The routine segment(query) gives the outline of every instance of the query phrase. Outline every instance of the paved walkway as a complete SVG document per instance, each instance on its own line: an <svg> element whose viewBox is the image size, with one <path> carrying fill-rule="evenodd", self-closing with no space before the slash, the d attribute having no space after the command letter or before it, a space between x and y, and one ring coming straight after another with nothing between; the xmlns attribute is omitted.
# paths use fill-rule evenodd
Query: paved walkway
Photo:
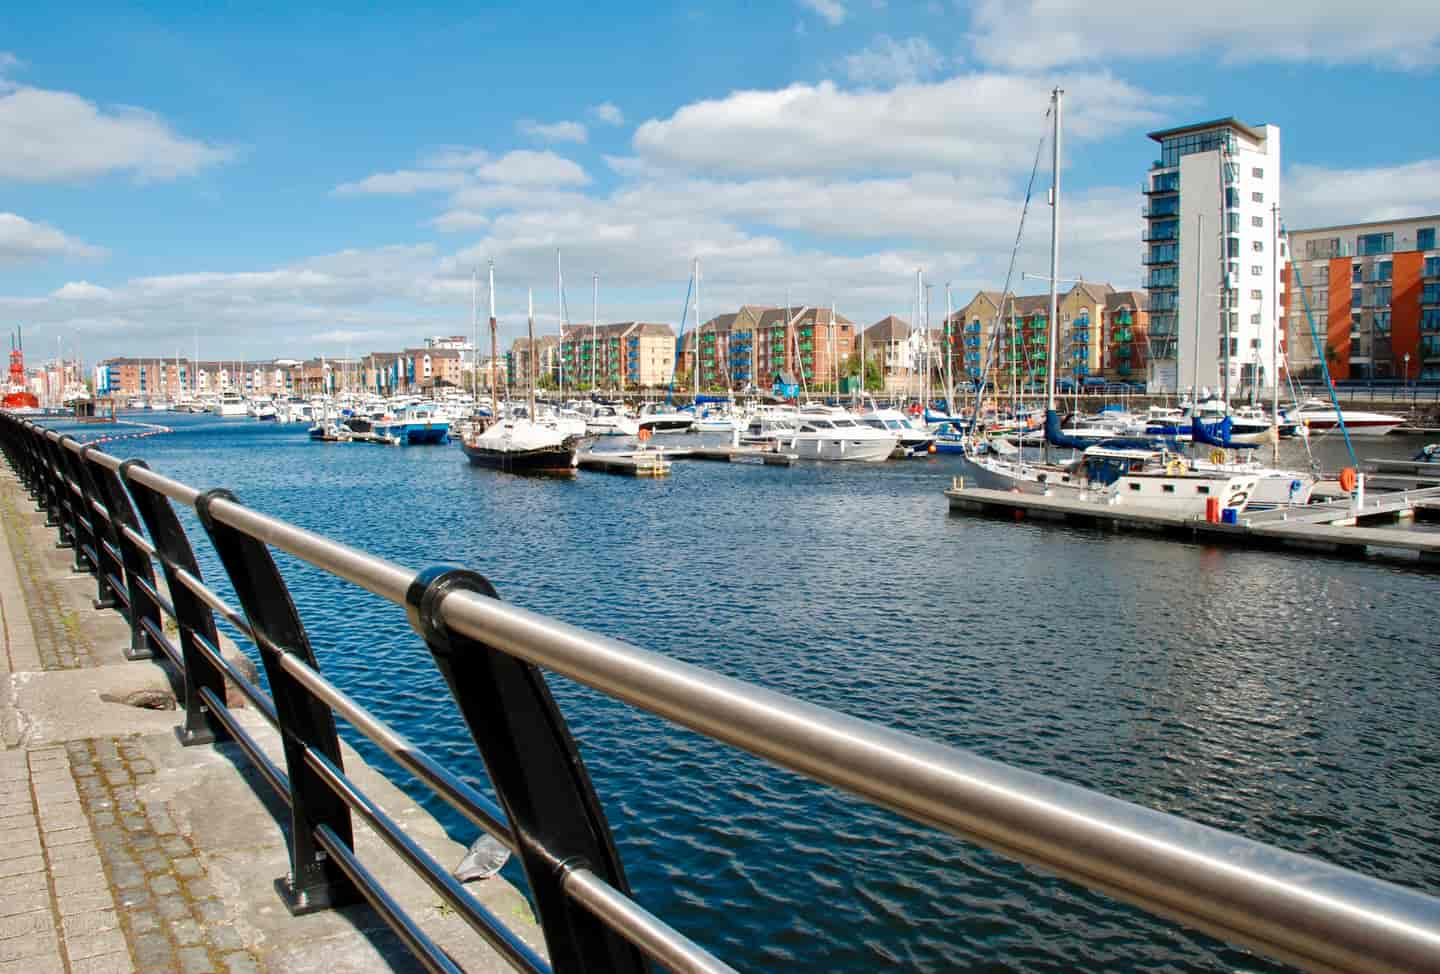
<svg viewBox="0 0 1440 974"><path fill-rule="evenodd" d="M128 628L116 612L93 610L94 579L70 570L71 552L55 548L56 535L0 461L0 853L0 974L178 972L314 971L328 973L419 968L367 906L291 918L273 887L289 866L284 839L289 817L235 745L181 748L173 732L180 713L126 705L128 699L171 704L173 675L159 661L127 662ZM509 968L369 831L356 822L356 849L421 925L468 970L501 971ZM465 851L427 813L345 747L346 772L443 865L454 865ZM505 881L494 878L471 890L533 945L542 943L524 898ZM281 759L278 737L254 711L238 710L241 721L277 762Z"/></svg>

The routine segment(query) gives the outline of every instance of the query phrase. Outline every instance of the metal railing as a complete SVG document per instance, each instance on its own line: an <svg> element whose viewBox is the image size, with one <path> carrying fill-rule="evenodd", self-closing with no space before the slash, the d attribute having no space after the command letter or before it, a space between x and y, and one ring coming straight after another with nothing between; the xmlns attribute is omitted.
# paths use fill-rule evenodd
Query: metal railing
<svg viewBox="0 0 1440 974"><path fill-rule="evenodd" d="M1440 899L807 703L507 604L478 573L443 567L416 572L250 509L222 489L203 492L29 422L0 413L0 447L82 568L97 578L97 607L119 609L131 624L131 657L166 656L183 676L185 721L179 736L188 746L233 739L292 810L287 906L299 913L367 899L429 970L452 971L457 966L393 900L353 851L352 814L365 822L507 961L524 971L641 971L653 960L673 971L725 971L731 969L633 901L596 794L540 670L556 673L682 726L995 851L1278 959L1316 970L1393 971L1440 970ZM403 608L450 689L494 785L498 805L443 767L324 678L270 550L286 553ZM337 714L474 824L513 850L523 866L550 957L548 964L502 924L345 777L334 720ZM195 510L242 605L234 609L204 583L175 507ZM273 763L224 704L228 680L283 734L285 767ZM274 695L268 697L221 656L215 623L216 612L256 646ZM179 646L167 635L161 616L176 621ZM159 593L155 565L165 575L169 598Z"/></svg>

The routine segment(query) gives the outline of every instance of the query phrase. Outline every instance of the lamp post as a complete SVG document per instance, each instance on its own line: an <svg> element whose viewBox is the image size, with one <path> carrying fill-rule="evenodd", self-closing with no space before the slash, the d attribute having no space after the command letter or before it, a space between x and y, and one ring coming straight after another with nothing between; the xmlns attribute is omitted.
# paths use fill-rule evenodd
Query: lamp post
<svg viewBox="0 0 1440 974"><path fill-rule="evenodd" d="M1404 365L1404 386L1408 389L1408 363L1410 356L1410 352L1405 352L1402 357Z"/></svg>

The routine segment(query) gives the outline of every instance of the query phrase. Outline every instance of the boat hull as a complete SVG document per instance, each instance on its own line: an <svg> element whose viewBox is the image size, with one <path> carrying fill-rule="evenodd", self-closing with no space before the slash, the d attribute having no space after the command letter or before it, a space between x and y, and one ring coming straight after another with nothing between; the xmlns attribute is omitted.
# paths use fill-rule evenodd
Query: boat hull
<svg viewBox="0 0 1440 974"><path fill-rule="evenodd" d="M802 436L791 439L788 449L802 459L829 461L868 462L882 462L890 458L896 447L896 440L889 437L859 440L850 440L835 438L807 438Z"/></svg>
<svg viewBox="0 0 1440 974"><path fill-rule="evenodd" d="M564 443L525 450L498 450L462 443L463 452L472 465L516 473L574 473L576 459L574 438L567 438Z"/></svg>
<svg viewBox="0 0 1440 974"><path fill-rule="evenodd" d="M442 444L448 442L449 429L447 424L428 424L423 426L409 425L404 429L404 441L410 445L421 445Z"/></svg>

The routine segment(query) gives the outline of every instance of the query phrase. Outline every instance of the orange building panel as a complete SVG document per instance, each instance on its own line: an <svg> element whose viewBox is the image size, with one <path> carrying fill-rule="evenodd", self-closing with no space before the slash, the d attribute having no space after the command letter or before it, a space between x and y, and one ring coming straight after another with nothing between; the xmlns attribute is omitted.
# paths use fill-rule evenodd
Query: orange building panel
<svg viewBox="0 0 1440 974"><path fill-rule="evenodd" d="M1405 354L1409 354L1407 378L1414 380L1420 375L1421 365L1419 324L1421 319L1423 255L1419 250L1394 254L1392 271L1391 340L1395 375L1402 375L1406 370Z"/></svg>
<svg viewBox="0 0 1440 974"><path fill-rule="evenodd" d="M1326 348L1320 352L1325 356L1331 378L1337 380L1350 378L1351 328L1351 297L1352 263L1349 257L1333 258L1329 261L1329 306L1326 329Z"/></svg>

